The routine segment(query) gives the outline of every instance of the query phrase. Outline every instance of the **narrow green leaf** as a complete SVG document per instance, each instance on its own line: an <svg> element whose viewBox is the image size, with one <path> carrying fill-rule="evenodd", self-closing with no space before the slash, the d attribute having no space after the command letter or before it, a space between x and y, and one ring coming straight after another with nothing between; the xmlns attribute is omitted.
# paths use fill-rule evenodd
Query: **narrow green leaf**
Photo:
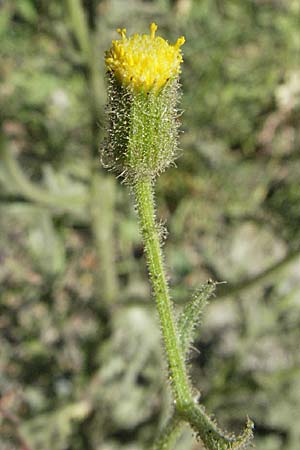
<svg viewBox="0 0 300 450"><path fill-rule="evenodd" d="M195 294L190 302L186 304L178 320L178 329L180 338L180 342L182 353L186 356L190 348L190 346L193 340L196 327L200 322L203 311L210 297L214 294L216 287L216 282L209 280L199 288Z"/></svg>

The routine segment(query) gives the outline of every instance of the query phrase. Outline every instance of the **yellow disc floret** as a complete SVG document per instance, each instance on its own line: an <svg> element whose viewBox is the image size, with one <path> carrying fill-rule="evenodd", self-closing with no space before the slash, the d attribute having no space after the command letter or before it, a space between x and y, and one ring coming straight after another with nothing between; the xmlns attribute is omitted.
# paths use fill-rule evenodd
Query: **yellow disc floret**
<svg viewBox="0 0 300 450"><path fill-rule="evenodd" d="M126 35L126 29L118 29L121 39L112 41L112 48L107 52L105 61L108 69L122 85L130 88L135 91L146 92L152 90L157 93L166 83L170 79L176 78L180 72L180 65L183 60L180 48L185 41L184 37L180 37L174 45L169 44L166 40L161 37L156 37L155 33L157 29L157 25L153 22L150 26L150 35L143 34L143 35L136 34L128 38Z"/></svg>

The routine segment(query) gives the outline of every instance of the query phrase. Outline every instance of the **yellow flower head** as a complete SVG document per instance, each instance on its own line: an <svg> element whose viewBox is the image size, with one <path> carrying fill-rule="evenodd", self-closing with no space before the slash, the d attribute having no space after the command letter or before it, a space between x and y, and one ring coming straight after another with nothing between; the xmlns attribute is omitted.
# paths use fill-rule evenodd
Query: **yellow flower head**
<svg viewBox="0 0 300 450"><path fill-rule="evenodd" d="M141 92L148 92L152 90L157 93L166 83L169 79L176 78L180 71L180 65L183 60L180 48L185 41L184 37L180 37L174 45L169 44L166 40L161 37L156 37L155 33L157 29L157 25L153 22L150 26L150 35L145 34L143 35L135 34L131 37L126 37L126 29L118 29L121 39L112 41L112 47L106 54L105 60L108 70L112 72L116 78L122 85L130 88L135 91Z"/></svg>

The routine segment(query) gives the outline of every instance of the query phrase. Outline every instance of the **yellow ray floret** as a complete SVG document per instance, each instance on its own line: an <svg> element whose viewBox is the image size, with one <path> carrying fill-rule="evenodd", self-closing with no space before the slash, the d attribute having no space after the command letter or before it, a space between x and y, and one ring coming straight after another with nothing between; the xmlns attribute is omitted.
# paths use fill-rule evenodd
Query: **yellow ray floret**
<svg viewBox="0 0 300 450"><path fill-rule="evenodd" d="M157 93L166 83L170 79L177 77L180 72L180 65L183 60L180 48L185 41L184 37L180 37L174 45L169 44L166 40L161 37L156 37L155 33L157 29L157 25L153 22L150 26L150 35L144 34L143 35L135 34L130 37L126 37L126 29L118 29L121 39L112 41L112 46L106 54L105 60L108 70L112 72L117 79L122 85L130 88L136 91L148 92L152 90Z"/></svg>

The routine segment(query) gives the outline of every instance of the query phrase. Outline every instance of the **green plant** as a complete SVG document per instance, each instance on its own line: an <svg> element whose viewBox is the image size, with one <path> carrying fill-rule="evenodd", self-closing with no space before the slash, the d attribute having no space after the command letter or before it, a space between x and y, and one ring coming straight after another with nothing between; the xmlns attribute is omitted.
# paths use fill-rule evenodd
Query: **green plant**
<svg viewBox="0 0 300 450"><path fill-rule="evenodd" d="M178 102L179 90L178 78L182 59L180 47L184 42L184 38L179 38L173 46L160 37L155 37L156 25L151 23L149 35L136 35L127 39L125 29L119 29L120 40L113 41L112 48L106 53L106 64L109 72L108 135L103 152L103 158L109 166L122 176L133 192L143 241L150 279L159 317L170 383L173 396L173 414L154 444L153 449L160 450L172 448L183 422L187 422L196 433L208 450L244 449L252 439L253 423L249 418L244 432L239 436L228 435L220 430L213 419L205 412L204 408L199 402L199 393L195 392L190 382L186 360L188 351L194 336L193 332L207 300L214 293L215 283L209 282L201 288L176 319L169 291L162 250L162 232L156 220L154 193L154 183L158 175L174 162L176 156L178 127L176 106Z"/></svg>

